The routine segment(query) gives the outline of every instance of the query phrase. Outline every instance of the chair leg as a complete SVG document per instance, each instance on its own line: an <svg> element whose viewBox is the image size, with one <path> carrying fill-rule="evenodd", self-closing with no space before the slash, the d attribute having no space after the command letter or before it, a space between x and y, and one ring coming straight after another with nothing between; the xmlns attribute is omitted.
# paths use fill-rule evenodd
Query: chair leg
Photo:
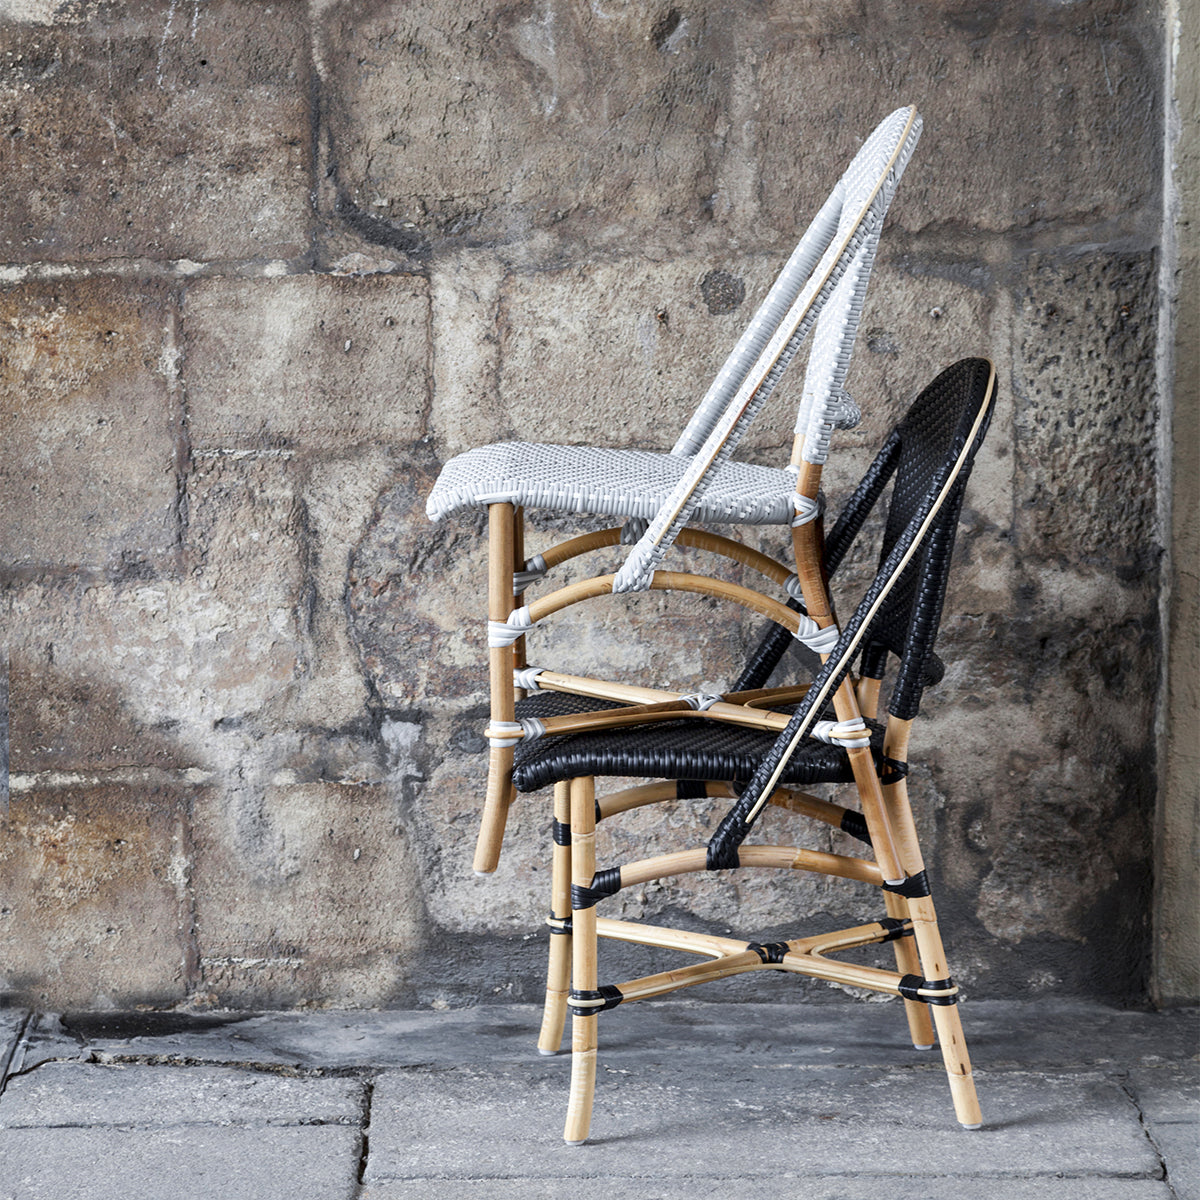
<svg viewBox="0 0 1200 1200"><path fill-rule="evenodd" d="M957 1120L967 1129L980 1128L982 1118L957 1005L929 1005L949 1080ZM905 904L913 924L915 946L921 968L914 972L926 980L942 980L950 977L932 898L925 896L908 899ZM902 855L902 863L906 877L916 875L924 869L916 828L908 798L906 781L902 778L884 789L885 819L893 830ZM885 755L897 761L907 762L911 722L891 718L888 723L884 749Z"/></svg>
<svg viewBox="0 0 1200 1200"><path fill-rule="evenodd" d="M934 1042L934 1032L929 1010L930 1006L917 1001L904 1000L905 1012L912 1041L914 1048L924 1050L932 1049ZM914 936L898 938L892 943L899 972L904 975L921 973L921 967ZM891 917L903 920L911 917L906 899L896 894L884 891L886 913Z"/></svg>
<svg viewBox="0 0 1200 1200"><path fill-rule="evenodd" d="M509 806L512 799L511 775L513 764L513 748L492 746L490 752L486 795L473 865L476 875L490 874L496 870ZM497 503L489 506L488 619L505 623L512 613L515 530L515 511L512 504ZM515 715L515 697L513 685L514 652L511 646L489 649L490 695L490 716L494 723L512 723Z"/></svg>
<svg viewBox="0 0 1200 1200"><path fill-rule="evenodd" d="M557 1054L561 1047L566 1018L571 974L571 957L572 947L570 893L571 873L571 850L569 842L570 818L570 784L559 781L554 788L554 839L552 851L552 887L548 970L542 1023L537 1045L539 1052L545 1055Z"/></svg>
<svg viewBox="0 0 1200 1200"><path fill-rule="evenodd" d="M978 1129L983 1122L957 1004L930 1006L949 1081L956 1116L960 1124L969 1129ZM941 980L950 977L931 897L923 897L909 901L918 953L920 957L922 978L929 980Z"/></svg>
<svg viewBox="0 0 1200 1200"><path fill-rule="evenodd" d="M564 1140L571 1144L580 1144L588 1138L594 1098L598 1037L596 1012L580 1015L577 1010L572 1016L572 1067L568 1110L564 1130ZM571 882L581 887L590 887L595 873L595 849L594 782L590 777L571 780ZM572 908L572 998L582 998L596 993L598 984L596 915L594 904L585 908Z"/></svg>

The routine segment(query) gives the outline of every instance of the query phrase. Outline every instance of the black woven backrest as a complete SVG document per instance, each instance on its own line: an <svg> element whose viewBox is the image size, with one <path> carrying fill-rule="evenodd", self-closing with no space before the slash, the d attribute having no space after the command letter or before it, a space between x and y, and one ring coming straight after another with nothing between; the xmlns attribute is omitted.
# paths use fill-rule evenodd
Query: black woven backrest
<svg viewBox="0 0 1200 1200"><path fill-rule="evenodd" d="M986 359L964 359L946 370L918 395L899 425L893 429L826 536L824 561L827 575L833 576L893 476L897 479L890 501L880 562L884 561L924 497L938 471L961 450L986 393L991 368ZM932 649L961 502L961 487L942 516L924 555L912 563L872 627L872 635L863 655L863 673L881 679L889 651L902 656L902 689L892 691L895 698L905 697L905 710L919 702L921 688L939 681L944 671ZM762 688L794 639L782 625L769 626L730 691ZM917 641L908 646L914 599L923 597L922 612L927 621L931 613L929 601L939 598L931 629L924 620L914 631Z"/></svg>
<svg viewBox="0 0 1200 1200"><path fill-rule="evenodd" d="M707 853L710 870L737 864L737 849L765 807L786 765L862 651L866 650L878 660L894 650L902 662L887 708L902 720L916 715L940 617L963 490L990 420L995 373L987 360L967 359L946 370L918 397L849 506L859 524L891 476L896 480L880 566L869 589L842 628L838 641L812 682L805 697L710 840Z"/></svg>
<svg viewBox="0 0 1200 1200"><path fill-rule="evenodd" d="M944 599L963 494L973 462L973 452L961 469L950 493L921 546L871 623L863 652L861 672L876 679L882 676L888 651L900 657L899 670L891 692L888 711L905 720L916 716L923 688L941 679L944 668L933 652ZM941 373L916 399L885 447L892 464L893 483L880 558L882 564L930 493L973 436L977 447L990 421L990 406L976 429L981 408L988 402L992 367L986 359L964 359Z"/></svg>

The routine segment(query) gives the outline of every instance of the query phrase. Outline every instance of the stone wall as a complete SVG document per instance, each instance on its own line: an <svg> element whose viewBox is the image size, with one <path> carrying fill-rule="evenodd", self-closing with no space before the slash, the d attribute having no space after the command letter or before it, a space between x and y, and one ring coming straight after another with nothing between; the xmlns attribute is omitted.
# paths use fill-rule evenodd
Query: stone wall
<svg viewBox="0 0 1200 1200"><path fill-rule="evenodd" d="M666 448L858 140L898 104L917 103L926 129L889 218L849 385L866 420L839 438L826 482L835 506L914 391L955 358L984 353L998 365L1000 406L968 497L942 647L951 669L923 713L912 785L957 975L971 994L1084 993L1138 1001L1147 989L1155 774L1154 709L1160 659L1156 348L1162 31L1155 7L1128 3L715 3L249 0L10 0L1 6L0 365L4 431L0 478L4 637L11 659L11 808L0 839L0 987L13 998L42 1005L447 1003L538 994L548 804L531 798L515 808L501 871L480 881L469 870L485 761L481 526L464 520L428 525L423 503L443 460L472 445L507 437ZM605 672L637 660L647 682L723 685L758 626L706 603L654 596L595 604L539 634L533 658ZM721 886L695 877L618 897L612 909L758 933L875 916L875 901L852 887L744 874ZM701 837L711 815L683 805L640 813L607 853ZM744 445L748 458L778 463L788 448L795 384L778 393ZM779 993L773 978L707 994ZM563 522L537 519L529 552Z"/></svg>

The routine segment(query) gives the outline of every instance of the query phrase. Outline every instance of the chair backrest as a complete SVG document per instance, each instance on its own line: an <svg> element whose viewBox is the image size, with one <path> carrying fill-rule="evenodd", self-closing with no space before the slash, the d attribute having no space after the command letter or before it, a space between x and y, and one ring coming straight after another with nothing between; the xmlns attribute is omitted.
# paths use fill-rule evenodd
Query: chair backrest
<svg viewBox="0 0 1200 1200"><path fill-rule="evenodd" d="M883 220L920 135L922 118L912 107L897 110L881 123L862 147L822 207L698 407L672 452L693 457L684 475L616 574L614 592L645 590L656 567L701 498L713 471L727 460L819 317L821 322L809 365L797 423L806 462L823 463L833 427L858 417L843 388Z"/></svg>
<svg viewBox="0 0 1200 1200"><path fill-rule="evenodd" d="M891 690L887 711L904 720L917 716L923 688L939 681L945 670L933 650L949 574L950 561L969 467L967 463L925 537L920 553L906 568L871 621L863 642L861 674L882 679L889 651L899 657L899 669ZM880 477L877 487L890 475L894 476L880 556L881 568L920 509L945 462L957 457L968 443L976 413L975 397L983 394L992 371L987 360L966 359L946 370L920 394L877 457Z"/></svg>
<svg viewBox="0 0 1200 1200"><path fill-rule="evenodd" d="M889 699L889 712L903 720L916 715L923 687L932 681L930 670L963 492L978 449L987 430L994 401L995 371L985 359L964 359L940 374L920 395L874 461L830 537L833 550L840 560L890 479L895 478L878 572L798 709L709 843L712 862L727 861L764 807L790 757L819 716L858 654L864 654L864 672L878 679L889 651L900 656L900 668Z"/></svg>

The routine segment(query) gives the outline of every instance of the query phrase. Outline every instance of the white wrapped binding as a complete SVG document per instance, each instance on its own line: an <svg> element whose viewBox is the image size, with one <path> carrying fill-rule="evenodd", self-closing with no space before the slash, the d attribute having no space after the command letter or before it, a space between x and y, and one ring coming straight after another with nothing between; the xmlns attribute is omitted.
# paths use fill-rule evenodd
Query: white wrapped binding
<svg viewBox="0 0 1200 1200"><path fill-rule="evenodd" d="M532 621L528 606L522 606L511 613L507 622L488 620L488 648L499 648L512 645L537 624Z"/></svg>
<svg viewBox="0 0 1200 1200"><path fill-rule="evenodd" d="M838 745L848 748L865 748L870 746L870 733L862 717L844 721L832 721L828 720L816 721L811 730L811 736L827 744Z"/></svg>

